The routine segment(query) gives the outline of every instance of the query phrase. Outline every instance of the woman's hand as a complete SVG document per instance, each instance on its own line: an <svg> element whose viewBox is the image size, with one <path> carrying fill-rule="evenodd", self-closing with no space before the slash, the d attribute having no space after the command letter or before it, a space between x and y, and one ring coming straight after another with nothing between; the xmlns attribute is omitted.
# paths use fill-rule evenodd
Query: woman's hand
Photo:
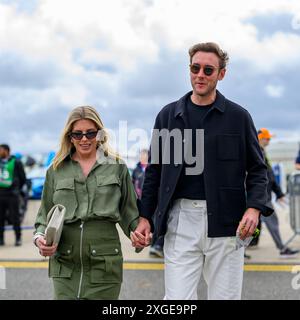
<svg viewBox="0 0 300 320"><path fill-rule="evenodd" d="M40 255L45 256L43 257L51 256L55 253L57 249L57 245L48 246L46 245L46 241L42 235L41 236L37 238L35 242L39 250Z"/></svg>
<svg viewBox="0 0 300 320"><path fill-rule="evenodd" d="M152 237L151 231L151 227L149 222L146 218L140 217L139 219L139 223L135 231L131 232L130 237L132 242L132 246L138 248L142 248L150 245Z"/></svg>

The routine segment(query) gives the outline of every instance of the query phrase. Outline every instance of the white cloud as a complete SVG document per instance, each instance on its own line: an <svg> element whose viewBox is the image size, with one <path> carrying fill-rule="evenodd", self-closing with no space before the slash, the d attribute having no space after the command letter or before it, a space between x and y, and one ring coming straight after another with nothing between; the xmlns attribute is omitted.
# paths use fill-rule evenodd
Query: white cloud
<svg viewBox="0 0 300 320"><path fill-rule="evenodd" d="M280 85L274 85L270 84L266 86L265 89L268 95L273 98L279 98L283 96L284 92L284 87Z"/></svg>
<svg viewBox="0 0 300 320"><path fill-rule="evenodd" d="M82 59L116 64L124 70L129 70L135 67L136 61L141 60L154 63L157 59L161 46L174 50L186 52L188 47L196 42L213 40L222 44L231 54L255 64L260 69L264 70L270 62L270 54L273 62L270 68L282 63L283 59L288 63L295 60L300 51L300 35L277 34L260 42L257 38L257 31L255 26L242 22L247 18L260 14L289 13L296 17L300 12L300 6L299 1L290 1L282 0L266 1L252 0L245 2L239 2L231 0L221 3L217 0L213 0L203 3L196 0L155 0L151 2L138 0L119 0L109 1L87 0L42 0L37 3L37 10L32 14L27 14L7 5L0 5L0 40L2 48L14 49L32 57L52 58L60 62L69 72L80 73L80 68L72 61L73 50L79 47L82 51Z"/></svg>
<svg viewBox="0 0 300 320"><path fill-rule="evenodd" d="M47 137L47 140L45 140L45 136L40 135L38 132L34 132L30 135L30 139L29 140L27 136L20 140L20 135L16 133L11 135L10 139L10 143L13 147L13 152L19 151L29 153L33 153L37 151L42 153L46 153L50 150L57 150L58 148L58 139L57 139L59 135L57 135L56 139L50 138L52 137Z"/></svg>
<svg viewBox="0 0 300 320"><path fill-rule="evenodd" d="M109 118L117 120L127 112L132 118L138 115L143 123L152 123L154 119L148 120L162 102L162 91L166 92L165 99L170 96L179 97L181 84L176 77L182 77L171 63L188 62L187 50L193 43L205 41L215 41L228 51L233 65L238 62L241 80L238 85L244 80L243 72L250 72L252 79L262 79L286 69L300 70L300 32L296 33L300 12L300 0L253 0L243 1L229 0L225 1L213 0L205 2L197 0L116 0L110 1L88 0L41 0L36 2L36 9L21 11L7 1L5 5L0 3L0 51L23 58L16 61L16 79L23 69L23 77L18 78L18 88L12 89L3 76L0 89L0 108L7 111L5 124L9 129L0 129L0 133L12 132L13 127L9 122L15 112L19 117L23 111L25 122L42 110L46 113L65 111L79 104L95 104L106 110ZM294 33L278 31L261 39L258 36L259 30L249 19L258 15L272 15L274 14L287 14L291 16L290 26ZM276 102L290 90L285 81L278 76L280 82L264 82L261 87L264 97L277 98ZM54 67L52 74L45 68L48 64ZM296 106L300 98L294 98L291 105ZM8 73L4 59L1 64ZM139 108L139 113L129 107ZM44 136L40 140L54 138ZM135 87L139 87L139 92L134 92ZM172 61L172 55L177 58ZM49 81L42 81L43 77ZM168 79L171 73L172 79ZM38 131L38 120L36 126Z"/></svg>
<svg viewBox="0 0 300 320"><path fill-rule="evenodd" d="M300 12L296 14L293 18L291 24L293 29L298 30L300 30Z"/></svg>

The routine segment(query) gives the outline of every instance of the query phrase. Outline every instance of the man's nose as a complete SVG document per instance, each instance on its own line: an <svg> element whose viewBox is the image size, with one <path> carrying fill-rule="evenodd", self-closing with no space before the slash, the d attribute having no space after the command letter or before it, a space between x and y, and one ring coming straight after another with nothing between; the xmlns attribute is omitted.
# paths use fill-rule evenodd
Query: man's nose
<svg viewBox="0 0 300 320"><path fill-rule="evenodd" d="M205 77L204 71L205 70L201 67L199 71L196 75L198 76L196 77L201 77L201 78Z"/></svg>

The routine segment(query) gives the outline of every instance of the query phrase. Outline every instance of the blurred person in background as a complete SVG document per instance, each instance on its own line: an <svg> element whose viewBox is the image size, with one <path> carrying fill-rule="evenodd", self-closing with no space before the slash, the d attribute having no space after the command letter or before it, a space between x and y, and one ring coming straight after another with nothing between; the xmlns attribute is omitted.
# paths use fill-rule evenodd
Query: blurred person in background
<svg viewBox="0 0 300 320"><path fill-rule="evenodd" d="M263 154L267 168L268 182L267 188L269 205L272 206L272 192L274 192L276 196L276 200L280 203L285 204L285 197L280 187L277 183L275 177L271 164L267 156L265 148L269 145L270 141L273 136L267 128L262 128L258 130L258 134L259 144ZM294 250L290 248L284 246L280 233L279 226L279 222L277 214L275 210L270 216L265 216L261 215L261 221L265 223L276 246L280 252L280 258L287 258L295 256L300 250ZM256 245L252 243L251 247L253 248Z"/></svg>
<svg viewBox="0 0 300 320"><path fill-rule="evenodd" d="M26 181L20 191L19 202L19 206L20 222L22 223L24 219L28 206L28 202L30 198L31 182L30 178L29 180L28 178L27 171L27 161L28 157L24 157L22 153L18 152L15 152L14 155L15 156L17 160L21 161L24 166L24 170L26 175Z"/></svg>
<svg viewBox="0 0 300 320"><path fill-rule="evenodd" d="M22 244L21 235L21 227L20 204L20 200L22 188L26 182L26 176L22 162L14 156L10 154L10 149L9 145L5 144L1 144L0 147L0 244L2 247L5 243L4 236L5 222L7 218L12 223L15 234L15 246L19 246Z"/></svg>
<svg viewBox="0 0 300 320"><path fill-rule="evenodd" d="M134 188L138 198L140 199L141 197L143 184L144 182L145 171L147 166L148 160L148 150L144 149L140 150L139 161L134 169L132 173L132 182L134 186Z"/></svg>
<svg viewBox="0 0 300 320"><path fill-rule="evenodd" d="M296 170L300 170L300 149L299 149L297 157L295 161L295 168Z"/></svg>
<svg viewBox="0 0 300 320"><path fill-rule="evenodd" d="M142 195L142 190L145 176L145 172L148 162L148 150L143 148L140 152L140 159L132 173L132 180L135 190L136 194L140 200ZM156 257L163 258L164 256L163 251L164 237L160 236L158 238L154 232L152 243L149 252L150 255Z"/></svg>

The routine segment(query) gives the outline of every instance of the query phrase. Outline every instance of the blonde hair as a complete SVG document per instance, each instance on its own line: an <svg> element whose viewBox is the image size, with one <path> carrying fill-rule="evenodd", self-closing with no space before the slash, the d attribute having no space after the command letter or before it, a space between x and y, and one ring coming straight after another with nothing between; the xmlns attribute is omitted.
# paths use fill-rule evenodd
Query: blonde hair
<svg viewBox="0 0 300 320"><path fill-rule="evenodd" d="M84 119L88 119L94 122L97 128L97 129L101 131L101 138L98 142L98 148L101 148L103 151L105 156L110 156L118 160L120 159L120 156L114 151L110 148L108 141L108 134L104 127L104 126L97 111L93 107L89 106L80 106L73 109L69 115L61 136L60 145L59 149L53 161L53 169L55 170L61 165L64 160L70 153L74 145L71 143L70 134L72 130L73 126L76 121Z"/></svg>

